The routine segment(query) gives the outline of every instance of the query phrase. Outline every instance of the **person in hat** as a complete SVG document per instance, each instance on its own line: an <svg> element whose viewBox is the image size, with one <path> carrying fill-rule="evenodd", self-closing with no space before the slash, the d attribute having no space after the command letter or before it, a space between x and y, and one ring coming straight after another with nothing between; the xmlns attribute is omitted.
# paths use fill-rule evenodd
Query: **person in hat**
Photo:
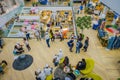
<svg viewBox="0 0 120 80"><path fill-rule="evenodd" d="M63 59L63 54L62 49L60 49L58 55L59 61L62 57Z"/></svg>

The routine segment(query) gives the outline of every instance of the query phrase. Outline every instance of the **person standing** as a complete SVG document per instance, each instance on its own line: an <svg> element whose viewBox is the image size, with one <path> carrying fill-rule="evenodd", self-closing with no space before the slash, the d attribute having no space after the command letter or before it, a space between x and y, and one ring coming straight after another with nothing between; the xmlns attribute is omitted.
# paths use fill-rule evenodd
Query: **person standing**
<svg viewBox="0 0 120 80"><path fill-rule="evenodd" d="M59 60L63 58L63 54L62 49L60 49L58 55Z"/></svg>
<svg viewBox="0 0 120 80"><path fill-rule="evenodd" d="M89 38L87 36L86 39L84 43L84 47L82 48L84 48L84 52L86 52L89 45Z"/></svg>
<svg viewBox="0 0 120 80"><path fill-rule="evenodd" d="M30 33L27 31L25 31L26 35L26 39L29 40L30 38Z"/></svg>
<svg viewBox="0 0 120 80"><path fill-rule="evenodd" d="M77 39L76 46L76 53L80 53L80 48L82 48L83 44L81 43L82 42Z"/></svg>
<svg viewBox="0 0 120 80"><path fill-rule="evenodd" d="M64 40L63 37L63 33L62 26L60 26L59 35L60 33L60 41Z"/></svg>
<svg viewBox="0 0 120 80"><path fill-rule="evenodd" d="M2 43L3 45L3 40L0 36L0 47L2 50L3 46Z"/></svg>
<svg viewBox="0 0 120 80"><path fill-rule="evenodd" d="M45 36L46 42L48 47L50 48L50 38L48 32L46 32Z"/></svg>
<svg viewBox="0 0 120 80"><path fill-rule="evenodd" d="M50 31L50 38L53 43L55 39L54 34L51 28Z"/></svg>
<svg viewBox="0 0 120 80"><path fill-rule="evenodd" d="M37 40L41 40L41 38L40 31L36 29L34 34Z"/></svg>
<svg viewBox="0 0 120 80"><path fill-rule="evenodd" d="M73 52L72 49L74 45L74 38L72 37L67 43L69 47L70 52Z"/></svg>
<svg viewBox="0 0 120 80"><path fill-rule="evenodd" d="M24 43L26 46L26 47L28 50L29 52L31 49L31 47L30 47L28 42L26 38L23 38L24 42Z"/></svg>
<svg viewBox="0 0 120 80"><path fill-rule="evenodd" d="M83 10L83 4L82 3L80 7L78 8L80 8L79 11L80 9L79 14L81 14Z"/></svg>

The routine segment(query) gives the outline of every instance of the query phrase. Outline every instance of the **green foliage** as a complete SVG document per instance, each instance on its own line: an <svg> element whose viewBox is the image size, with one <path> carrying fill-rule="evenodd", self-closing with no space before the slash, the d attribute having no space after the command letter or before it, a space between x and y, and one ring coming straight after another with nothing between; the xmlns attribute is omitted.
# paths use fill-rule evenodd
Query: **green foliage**
<svg viewBox="0 0 120 80"><path fill-rule="evenodd" d="M0 37L2 37L4 33L4 32L1 28L0 30Z"/></svg>
<svg viewBox="0 0 120 80"><path fill-rule="evenodd" d="M76 21L77 27L78 27L83 30L86 28L89 29L91 26L91 16L85 16L81 17L78 17Z"/></svg>

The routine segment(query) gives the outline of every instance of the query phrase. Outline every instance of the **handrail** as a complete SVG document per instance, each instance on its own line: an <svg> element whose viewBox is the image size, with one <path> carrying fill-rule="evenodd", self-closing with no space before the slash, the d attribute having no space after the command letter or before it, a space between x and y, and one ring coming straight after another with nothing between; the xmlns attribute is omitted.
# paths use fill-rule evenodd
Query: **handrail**
<svg viewBox="0 0 120 80"><path fill-rule="evenodd" d="M8 13L4 14L5 15L0 16L0 27L3 27L8 21L12 19L15 15L16 14L20 13L20 12L22 8L23 7L19 6L18 7Z"/></svg>

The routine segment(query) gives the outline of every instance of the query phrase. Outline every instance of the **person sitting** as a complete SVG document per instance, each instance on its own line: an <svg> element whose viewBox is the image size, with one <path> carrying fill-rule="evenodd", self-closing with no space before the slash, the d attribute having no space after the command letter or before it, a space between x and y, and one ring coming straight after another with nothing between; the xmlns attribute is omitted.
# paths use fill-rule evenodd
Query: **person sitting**
<svg viewBox="0 0 120 80"><path fill-rule="evenodd" d="M59 60L58 55L55 55L53 59L54 66L57 66L59 64Z"/></svg>
<svg viewBox="0 0 120 80"><path fill-rule="evenodd" d="M46 79L46 75L45 74L43 70L42 72L39 68L36 72L35 70L36 80L45 80Z"/></svg>
<svg viewBox="0 0 120 80"><path fill-rule="evenodd" d="M63 62L65 66L68 66L69 64L69 60L68 56L65 56L65 58Z"/></svg>
<svg viewBox="0 0 120 80"><path fill-rule="evenodd" d="M13 53L16 54L14 55L20 54L24 52L22 45L21 46L19 42L18 41L14 47Z"/></svg>
<svg viewBox="0 0 120 80"><path fill-rule="evenodd" d="M58 77L56 78L52 79L54 80L62 80Z"/></svg>
<svg viewBox="0 0 120 80"><path fill-rule="evenodd" d="M72 72L68 73L68 75L73 79L71 80L76 80L76 77L74 73Z"/></svg>
<svg viewBox="0 0 120 80"><path fill-rule="evenodd" d="M52 70L53 70L47 63L45 67L44 66L44 71L47 77L48 76L51 74L52 74Z"/></svg>
<svg viewBox="0 0 120 80"><path fill-rule="evenodd" d="M56 54L53 59L53 62L56 67L59 63L60 59L64 58L63 57L62 49L61 48L59 52L57 56Z"/></svg>
<svg viewBox="0 0 120 80"><path fill-rule="evenodd" d="M0 47L2 50L3 47L4 41L0 36Z"/></svg>
<svg viewBox="0 0 120 80"><path fill-rule="evenodd" d="M4 74L3 68L7 65L7 63L4 59L0 64L0 73Z"/></svg>
<svg viewBox="0 0 120 80"><path fill-rule="evenodd" d="M80 80L95 80L92 78L80 78Z"/></svg>
<svg viewBox="0 0 120 80"><path fill-rule="evenodd" d="M81 59L83 60L81 62L80 60L76 66L76 69L79 70L84 70L86 67L86 63L85 59Z"/></svg>
<svg viewBox="0 0 120 80"><path fill-rule="evenodd" d="M22 52L24 52L23 47L22 48L23 44L22 46L18 41L16 45L15 44L16 48L17 49Z"/></svg>

